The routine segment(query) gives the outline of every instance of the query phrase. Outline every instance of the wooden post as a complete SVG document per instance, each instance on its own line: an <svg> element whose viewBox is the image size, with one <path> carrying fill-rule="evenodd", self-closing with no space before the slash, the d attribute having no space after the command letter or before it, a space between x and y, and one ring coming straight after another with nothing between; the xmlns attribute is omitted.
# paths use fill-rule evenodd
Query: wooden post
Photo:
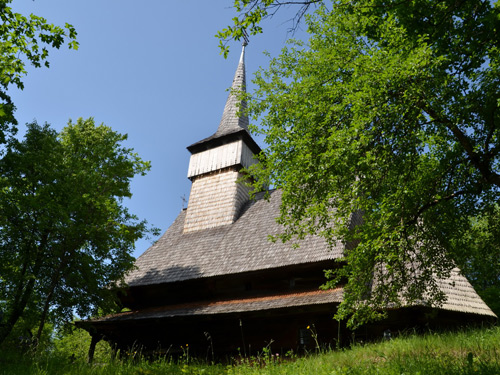
<svg viewBox="0 0 500 375"><path fill-rule="evenodd" d="M97 334L93 334L92 336L91 334L91 341L88 353L88 363L92 363L94 358L95 348L97 344L102 338L102 336Z"/></svg>
<svg viewBox="0 0 500 375"><path fill-rule="evenodd" d="M111 360L114 361L116 358L118 351L118 347L116 343L113 343L112 346L111 356Z"/></svg>
<svg viewBox="0 0 500 375"><path fill-rule="evenodd" d="M341 347L341 320L337 320L338 325L337 340L337 349L338 351Z"/></svg>

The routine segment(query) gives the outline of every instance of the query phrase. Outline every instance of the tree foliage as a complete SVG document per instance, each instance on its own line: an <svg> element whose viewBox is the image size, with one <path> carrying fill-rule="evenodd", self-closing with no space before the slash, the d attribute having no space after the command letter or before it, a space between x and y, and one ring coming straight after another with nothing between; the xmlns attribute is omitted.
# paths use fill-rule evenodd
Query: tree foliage
<svg viewBox="0 0 500 375"><path fill-rule="evenodd" d="M467 250L459 255L462 257L459 261L462 270L474 286L477 292L495 313L500 317L500 210L500 206L498 205L483 210L479 216L471 218L471 227L463 236L457 239L456 247L457 246Z"/></svg>
<svg viewBox="0 0 500 375"><path fill-rule="evenodd" d="M137 174L144 174L151 165L121 144L127 138L104 125L96 126L91 118L70 123L58 134L47 125L30 124L23 140L12 138L8 141L6 153L0 163L0 307L5 312L0 331L0 343L4 340L18 319L25 316L38 323L40 335L46 320L58 323L72 319L75 312L82 317L95 314L97 310L108 311L113 307L115 289L119 287L125 272L132 268L134 260L131 254L136 240L144 236L149 230L145 221L140 221L123 206L122 199L131 196L130 181Z"/></svg>
<svg viewBox="0 0 500 375"><path fill-rule="evenodd" d="M32 14L27 17L13 11L8 5L13 0L0 0L0 129L0 143L5 142L5 132L17 125L14 115L15 107L8 93L8 88L13 85L20 89L25 88L22 79L26 74L26 65L30 64L36 67L49 67L49 52L48 47L59 48L66 43L69 48L78 49L76 38L77 33L72 25L66 23L64 27L57 26L47 23L46 19Z"/></svg>
<svg viewBox="0 0 500 375"><path fill-rule="evenodd" d="M338 0L324 3L307 21L309 39L307 43L295 42L270 61L269 69L259 71L254 81L258 88L249 100L249 110L259 124L267 145L260 162L252 171L259 184L272 185L283 190L283 202L279 220L286 228L280 239L289 240L312 234L323 235L329 242L342 241L350 246L338 268L329 272L330 285L346 281L344 301L336 314L339 319L351 318L350 324L354 325L379 316L384 307L426 301L438 305L444 297L435 278L446 278L457 264L465 269L466 249L458 239L470 232L470 217L478 217L491 210L500 197L500 6L489 1L373 0ZM352 226L353 219L362 215L360 225ZM258 1L261 6L269 6L270 2Z"/></svg>
<svg viewBox="0 0 500 375"><path fill-rule="evenodd" d="M298 7L297 11L291 21L292 23L289 30L293 33L309 10L316 5L323 3L323 0L252 0L234 0L234 9L238 12L239 16L232 18L233 24L219 31L216 36L219 40L219 47L224 57L227 57L229 50L228 42L232 40L238 41L246 38L247 35L255 35L263 32L262 21L265 19L271 18L282 9L293 5Z"/></svg>

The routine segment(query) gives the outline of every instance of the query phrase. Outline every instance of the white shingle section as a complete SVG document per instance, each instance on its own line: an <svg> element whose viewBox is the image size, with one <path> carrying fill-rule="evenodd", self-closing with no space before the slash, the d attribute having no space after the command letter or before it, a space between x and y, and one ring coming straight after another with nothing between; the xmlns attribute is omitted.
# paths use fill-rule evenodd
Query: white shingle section
<svg viewBox="0 0 500 375"><path fill-rule="evenodd" d="M256 162L250 149L242 140L237 140L237 141L191 155L188 171L188 178L216 171L217 170L233 166L239 166L248 167Z"/></svg>

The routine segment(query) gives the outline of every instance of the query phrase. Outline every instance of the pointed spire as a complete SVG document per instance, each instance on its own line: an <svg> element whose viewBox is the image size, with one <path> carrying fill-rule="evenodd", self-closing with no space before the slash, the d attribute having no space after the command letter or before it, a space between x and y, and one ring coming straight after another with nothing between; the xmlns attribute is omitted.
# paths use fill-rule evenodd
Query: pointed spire
<svg viewBox="0 0 500 375"><path fill-rule="evenodd" d="M248 42L246 39L243 45L241 55L234 77L230 92L227 99L221 121L216 132L212 135L187 147L188 150L192 153L200 152L209 148L217 147L217 145L223 144L231 140L239 139L243 138L254 154L258 154L261 150L255 141L251 136L248 129L249 121L246 113L247 105L246 100L241 98L240 92L246 93L245 60L245 48Z"/></svg>
<svg viewBox="0 0 500 375"><path fill-rule="evenodd" d="M214 136L220 136L244 129L244 130L248 130L249 121L246 112L246 101L240 98L238 92L246 92L245 61L244 62L245 54L245 47L248 43L244 42L242 48L240 59L226 103L220 124Z"/></svg>

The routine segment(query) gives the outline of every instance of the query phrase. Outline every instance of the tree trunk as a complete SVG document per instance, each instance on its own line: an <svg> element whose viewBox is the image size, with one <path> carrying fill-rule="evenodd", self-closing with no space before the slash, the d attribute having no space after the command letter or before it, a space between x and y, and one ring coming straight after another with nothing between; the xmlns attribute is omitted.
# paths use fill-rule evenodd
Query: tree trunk
<svg viewBox="0 0 500 375"><path fill-rule="evenodd" d="M59 262L59 265L52 275L51 281L42 313L40 320L39 326L36 337L36 344L40 341L43 330L47 317L49 308L52 301L52 296L53 298L55 288L56 288L59 281L64 273L62 273L63 268L66 266L69 255L68 251L64 251Z"/></svg>
<svg viewBox="0 0 500 375"><path fill-rule="evenodd" d="M35 282L35 278L31 278L28 282L20 299L15 299L14 303L11 309L7 310L6 319L6 323L1 325L0 326L0 344L2 344L11 332L14 326L18 320L22 315L32 293Z"/></svg>
<svg viewBox="0 0 500 375"><path fill-rule="evenodd" d="M53 292L55 285L54 286L47 296L42 313L41 318L40 316L40 321L37 333L35 338L37 345L40 341L41 337L45 323L52 298Z"/></svg>
<svg viewBox="0 0 500 375"><path fill-rule="evenodd" d="M42 263L42 254L45 248L48 237L48 233L44 233L39 247L24 250L27 253L32 250L36 255L32 270L33 271L26 276L29 260L25 260L19 279L20 281L11 308L7 310L6 319L6 323L0 326L0 346L11 332L14 326L23 313L29 300L32 296L36 278ZM23 282L27 279L29 280L24 287Z"/></svg>

